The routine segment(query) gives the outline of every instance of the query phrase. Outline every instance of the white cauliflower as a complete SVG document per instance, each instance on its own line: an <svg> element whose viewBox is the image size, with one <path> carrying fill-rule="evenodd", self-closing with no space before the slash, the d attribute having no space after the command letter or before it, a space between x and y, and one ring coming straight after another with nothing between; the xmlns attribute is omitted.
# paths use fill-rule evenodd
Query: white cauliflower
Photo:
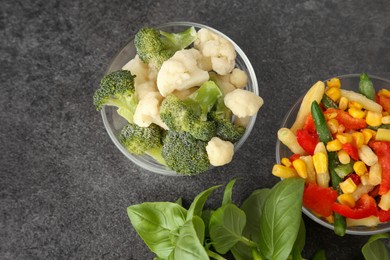
<svg viewBox="0 0 390 260"><path fill-rule="evenodd" d="M133 118L134 123L141 127L146 127L150 126L150 124L154 123L165 129L169 129L168 128L165 123L163 123L160 117L160 105L163 99L159 92L149 92L144 98L140 100L136 108Z"/></svg>
<svg viewBox="0 0 390 260"><path fill-rule="evenodd" d="M197 33L197 38L194 43L194 47L200 51L203 56L210 59L211 65L212 70L221 75L225 75L231 72L234 68L235 64L236 52L232 43L226 39L205 28L201 28ZM206 67L208 63L207 61L201 60L201 64Z"/></svg>
<svg viewBox="0 0 390 260"><path fill-rule="evenodd" d="M240 89L236 89L228 94L224 97L224 102L227 107L232 111L234 115L241 118L244 117L251 116L255 115L263 104L263 99L252 92L246 90Z"/></svg>
<svg viewBox="0 0 390 260"><path fill-rule="evenodd" d="M243 88L247 85L247 81L248 79L247 74L242 70L238 68L235 68L231 73L229 79L230 82L237 88Z"/></svg>
<svg viewBox="0 0 390 260"><path fill-rule="evenodd" d="M207 154L211 165L216 166L221 166L227 164L231 162L234 154L234 145L230 142L229 141L225 141L217 137L213 137L208 143L206 147Z"/></svg>
<svg viewBox="0 0 390 260"><path fill-rule="evenodd" d="M208 72L203 70L199 68L197 62L201 57L201 55L199 51L195 49L185 49L176 52L172 57L163 63L158 73L157 78L157 86L162 96L166 96L176 90L183 90L188 89L195 86L199 86L210 78Z"/></svg>
<svg viewBox="0 0 390 260"><path fill-rule="evenodd" d="M236 89L234 85L230 82L230 76L228 75L219 75L214 72L210 72L210 78L215 81L218 86L224 95Z"/></svg>
<svg viewBox="0 0 390 260"><path fill-rule="evenodd" d="M123 70L129 70L132 74L136 76L134 80L135 90L138 100L142 100L146 93L157 91L157 87L156 83L157 73L155 69L151 66L141 61L137 54L136 56L122 67Z"/></svg>

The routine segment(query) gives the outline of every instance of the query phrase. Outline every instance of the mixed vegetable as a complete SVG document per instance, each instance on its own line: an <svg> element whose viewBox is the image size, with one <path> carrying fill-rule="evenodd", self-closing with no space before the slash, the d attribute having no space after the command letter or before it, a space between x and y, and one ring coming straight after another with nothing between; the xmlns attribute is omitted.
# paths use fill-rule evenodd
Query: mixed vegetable
<svg viewBox="0 0 390 260"><path fill-rule="evenodd" d="M97 110L101 110L103 106L116 106L118 114L127 120L119 139L129 152L137 155L146 154L152 157L158 162L178 173L191 175L205 172L211 165L216 166L225 165L232 160L234 152L234 144L243 136L250 117L256 114L263 103L262 98L246 89L248 80L246 72L235 66L236 52L231 42L207 29L196 31L193 26L179 33L170 33L147 27L139 29L134 41L137 53L121 70L110 73L101 80L99 89L95 93L93 99Z"/></svg>
<svg viewBox="0 0 390 260"><path fill-rule="evenodd" d="M333 78L325 83L320 81L313 85L303 99L295 121L291 128L281 128L278 132L278 139L292 151L291 157L281 159L281 164L274 165L272 172L275 176L283 178L299 177L305 179L306 184L303 195L303 205L314 214L334 224L335 233L341 236L345 234L346 226L373 226L390 221L390 90L382 89L376 92L372 82L366 73L362 73L360 77L358 92L343 89L339 78Z"/></svg>

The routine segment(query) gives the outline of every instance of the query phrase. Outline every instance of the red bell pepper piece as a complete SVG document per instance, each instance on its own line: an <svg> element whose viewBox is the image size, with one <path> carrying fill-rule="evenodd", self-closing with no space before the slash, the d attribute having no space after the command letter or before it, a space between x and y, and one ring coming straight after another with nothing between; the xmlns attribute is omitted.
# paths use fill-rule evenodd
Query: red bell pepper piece
<svg viewBox="0 0 390 260"><path fill-rule="evenodd" d="M300 129L302 130L297 130L296 135L297 140L300 145L308 154L313 155L316 146L319 141L319 139L317 133L312 133L305 129Z"/></svg>
<svg viewBox="0 0 390 260"><path fill-rule="evenodd" d="M382 95L378 94L380 95L376 95L376 99L377 103L378 103L382 106L384 110L390 113L390 98L386 96Z"/></svg>
<svg viewBox="0 0 390 260"><path fill-rule="evenodd" d="M342 145L342 149L347 152L350 157L356 161L357 160L359 160L359 157L358 150L354 145L350 143L347 143Z"/></svg>
<svg viewBox="0 0 390 260"><path fill-rule="evenodd" d="M348 174L346 177L345 175L344 181L348 179L349 178L351 178L356 185L359 185L361 182L360 177L355 173L352 173Z"/></svg>
<svg viewBox="0 0 390 260"><path fill-rule="evenodd" d="M340 124L344 125L346 131L349 130L358 130L364 128L366 128L367 124L365 120L366 119L360 119L352 117L349 113L342 110L333 108L329 108L323 113L326 114L337 113L336 119L339 123Z"/></svg>
<svg viewBox="0 0 390 260"><path fill-rule="evenodd" d="M333 211L345 217L353 219L359 219L371 216L377 216L378 214L378 210L374 198L367 194L363 194L361 198L357 201L355 207L351 208L345 205L340 204L336 202L334 203L332 207Z"/></svg>
<svg viewBox="0 0 390 260"><path fill-rule="evenodd" d="M390 142L382 141L372 141L368 143L370 144L369 145L373 150L377 156L378 157L378 161L381 165L382 169L382 181L380 185L379 191L379 195L382 195L388 192L390 188Z"/></svg>
<svg viewBox="0 0 390 260"><path fill-rule="evenodd" d="M290 159L289 157L290 162L292 162L300 158L301 155L299 154L294 154L290 156Z"/></svg>
<svg viewBox="0 0 390 260"><path fill-rule="evenodd" d="M390 210L386 210L388 211L381 209L378 211L378 215L380 222L386 222L390 221Z"/></svg>
<svg viewBox="0 0 390 260"><path fill-rule="evenodd" d="M311 112L306 118L305 122L304 123L303 129L307 130L311 133L316 133L316 129L313 118L311 114Z"/></svg>
<svg viewBox="0 0 390 260"><path fill-rule="evenodd" d="M313 183L309 183L304 189L303 198L303 205L307 208L316 213L322 216L327 217L332 214L332 206L335 202L338 196L337 191L331 188L321 187Z"/></svg>

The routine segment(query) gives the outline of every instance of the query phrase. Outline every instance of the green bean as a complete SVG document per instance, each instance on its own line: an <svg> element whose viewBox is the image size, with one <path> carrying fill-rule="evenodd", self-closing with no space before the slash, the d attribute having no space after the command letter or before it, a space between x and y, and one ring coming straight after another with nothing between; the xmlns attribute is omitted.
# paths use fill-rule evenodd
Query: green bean
<svg viewBox="0 0 390 260"><path fill-rule="evenodd" d="M370 99L375 101L375 90L372 82L366 73L362 73L360 76L359 89L360 93Z"/></svg>
<svg viewBox="0 0 390 260"><path fill-rule="evenodd" d="M326 108L338 108L337 104L328 96L325 94L324 94L321 100L321 102L324 106Z"/></svg>
<svg viewBox="0 0 390 260"><path fill-rule="evenodd" d="M321 142L324 142L325 144L333 139L328 127L326 123L325 117L320 107L316 101L313 101L311 108L311 111L317 133ZM338 191L338 194L343 194L338 184L343 180L336 174L335 168L339 165L339 161L336 152L328 152L328 166L330 174L331 182L333 189ZM336 235L343 236L345 235L346 227L346 218L336 213L333 213L334 217L334 231Z"/></svg>

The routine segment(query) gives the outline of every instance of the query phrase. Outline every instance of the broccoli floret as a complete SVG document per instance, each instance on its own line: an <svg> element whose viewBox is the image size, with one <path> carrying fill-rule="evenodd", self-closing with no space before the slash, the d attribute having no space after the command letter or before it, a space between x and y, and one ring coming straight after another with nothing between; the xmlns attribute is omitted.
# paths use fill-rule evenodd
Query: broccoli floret
<svg viewBox="0 0 390 260"><path fill-rule="evenodd" d="M93 99L94 104L97 110L101 110L104 105L110 106L114 106L118 108L117 112L129 122L133 122L133 116L137 103L135 95L134 79L135 77L130 72L126 70L119 70L106 75L100 82L100 86L94 94Z"/></svg>
<svg viewBox="0 0 390 260"><path fill-rule="evenodd" d="M207 121L208 113L213 107L218 98L222 96L222 94L217 85L211 81L207 81L196 91L187 98L182 100L172 94L167 96L162 103L160 110L160 116L163 122L172 130L179 132L189 132L194 138L205 141L208 141L215 136L216 130L216 123L212 121Z"/></svg>
<svg viewBox="0 0 390 260"><path fill-rule="evenodd" d="M133 123L129 123L125 125L121 131L119 138L120 143L131 153L137 155L147 154L153 158L158 162L165 165L165 161L162 157L162 139L164 135L164 130L158 126L152 123L149 127L141 127Z"/></svg>
<svg viewBox="0 0 390 260"><path fill-rule="evenodd" d="M226 141L229 141L233 143L236 142L244 135L246 128L242 126L235 125L232 121L232 113L230 109L225 106L222 96L217 102L214 110L210 112L210 119L216 123L216 136Z"/></svg>
<svg viewBox="0 0 390 260"><path fill-rule="evenodd" d="M176 172L182 174L189 175L193 175L198 174L204 172L209 168L210 164L207 153L206 148L207 142L195 139L191 134L184 132L180 133L173 131L169 131L163 141L162 155L165 161L167 166Z"/></svg>
<svg viewBox="0 0 390 260"><path fill-rule="evenodd" d="M135 36L134 42L139 58L145 63L150 64L157 69L161 68L162 63L174 55L175 52L185 48L195 41L197 34L195 28L191 27L184 31L177 33L170 33L158 30L154 28L148 27L144 27L139 30Z"/></svg>

